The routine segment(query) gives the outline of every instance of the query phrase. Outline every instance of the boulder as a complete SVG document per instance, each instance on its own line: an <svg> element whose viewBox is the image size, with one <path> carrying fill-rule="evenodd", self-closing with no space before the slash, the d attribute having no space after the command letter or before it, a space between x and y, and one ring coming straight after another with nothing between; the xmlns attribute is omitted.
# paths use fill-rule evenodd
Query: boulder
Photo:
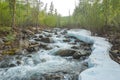
<svg viewBox="0 0 120 80"><path fill-rule="evenodd" d="M79 46L73 46L70 48L75 49L79 49L81 47Z"/></svg>
<svg viewBox="0 0 120 80"><path fill-rule="evenodd" d="M61 72L56 72L54 73L48 73L43 75L44 79L40 79L43 80L78 80L78 74L77 73L73 73Z"/></svg>
<svg viewBox="0 0 120 80"><path fill-rule="evenodd" d="M73 54L73 58L76 59L80 59L81 55L81 53L79 52L77 52Z"/></svg>
<svg viewBox="0 0 120 80"><path fill-rule="evenodd" d="M48 37L44 37L46 38L41 38L41 41L47 43L51 43L52 42L50 38Z"/></svg>
<svg viewBox="0 0 120 80"><path fill-rule="evenodd" d="M36 38L33 40L37 41L41 41L41 39L40 38Z"/></svg>
<svg viewBox="0 0 120 80"><path fill-rule="evenodd" d="M81 42L78 38L77 40L76 38L75 43L80 42Z"/></svg>
<svg viewBox="0 0 120 80"><path fill-rule="evenodd" d="M64 30L60 33L63 35L67 34L67 30Z"/></svg>
<svg viewBox="0 0 120 80"><path fill-rule="evenodd" d="M51 36L53 35L50 34L46 35L46 37L53 37Z"/></svg>
<svg viewBox="0 0 120 80"><path fill-rule="evenodd" d="M5 68L9 67L9 62L1 62L0 64L0 68Z"/></svg>
<svg viewBox="0 0 120 80"><path fill-rule="evenodd" d="M73 50L67 49L65 50L57 50L59 51L55 52L55 55L59 55L64 57L67 56L71 56L77 51Z"/></svg>
<svg viewBox="0 0 120 80"><path fill-rule="evenodd" d="M34 35L33 38L38 38L38 36L36 35Z"/></svg>
<svg viewBox="0 0 120 80"><path fill-rule="evenodd" d="M33 47L29 47L28 49L27 47L27 51L30 52L35 52L36 51Z"/></svg>
<svg viewBox="0 0 120 80"><path fill-rule="evenodd" d="M27 57L31 58L33 56L31 55L27 55Z"/></svg>
<svg viewBox="0 0 120 80"><path fill-rule="evenodd" d="M110 52L110 56L112 59L120 64L120 51L118 50L113 50L111 51Z"/></svg>
<svg viewBox="0 0 120 80"><path fill-rule="evenodd" d="M69 36L69 38L76 39L77 39L77 38L73 36Z"/></svg>
<svg viewBox="0 0 120 80"><path fill-rule="evenodd" d="M45 49L45 50L49 50L53 48L51 47L49 47L48 44L42 43L40 43L39 47Z"/></svg>
<svg viewBox="0 0 120 80"><path fill-rule="evenodd" d="M58 33L56 32L53 33L56 35L58 35Z"/></svg>
<svg viewBox="0 0 120 80"><path fill-rule="evenodd" d="M115 50L111 51L112 53L116 54L120 54L119 50Z"/></svg>
<svg viewBox="0 0 120 80"><path fill-rule="evenodd" d="M0 45L3 44L4 44L3 38L2 40L0 37Z"/></svg>
<svg viewBox="0 0 120 80"><path fill-rule="evenodd" d="M39 35L39 38L43 38L43 35Z"/></svg>
<svg viewBox="0 0 120 80"><path fill-rule="evenodd" d="M36 45L30 45L26 50L29 52L35 52L39 50L39 44L34 44Z"/></svg>
<svg viewBox="0 0 120 80"><path fill-rule="evenodd" d="M37 42L32 42L32 41L28 44L31 45L36 45L36 46L40 44Z"/></svg>
<svg viewBox="0 0 120 80"><path fill-rule="evenodd" d="M50 30L46 30L48 29L42 31L50 33L53 31Z"/></svg>
<svg viewBox="0 0 120 80"><path fill-rule="evenodd" d="M82 50L78 51L77 51L73 54L73 58L76 59L80 59L80 57L87 56L88 54L88 53Z"/></svg>
<svg viewBox="0 0 120 80"><path fill-rule="evenodd" d="M64 39L63 42L70 42L70 39Z"/></svg>
<svg viewBox="0 0 120 80"><path fill-rule="evenodd" d="M10 64L9 67L15 67L17 65L13 64Z"/></svg>
<svg viewBox="0 0 120 80"><path fill-rule="evenodd" d="M18 60L17 62L16 60L17 65L21 65L22 63L22 62Z"/></svg>
<svg viewBox="0 0 120 80"><path fill-rule="evenodd" d="M29 40L20 40L20 46L23 48L28 48L30 43Z"/></svg>
<svg viewBox="0 0 120 80"><path fill-rule="evenodd" d="M26 35L30 34L28 35L34 35L34 31L33 33L32 31L27 29L28 30L22 30L23 35L24 34L28 34Z"/></svg>
<svg viewBox="0 0 120 80"><path fill-rule="evenodd" d="M39 47L42 48L46 48L47 46L47 44L41 43L40 43Z"/></svg>
<svg viewBox="0 0 120 80"><path fill-rule="evenodd" d="M64 75L57 74L53 73L55 74L48 74L44 75L45 79L48 80L60 80L64 78Z"/></svg>
<svg viewBox="0 0 120 80"><path fill-rule="evenodd" d="M86 46L85 45L84 50L90 51L92 49L88 46Z"/></svg>

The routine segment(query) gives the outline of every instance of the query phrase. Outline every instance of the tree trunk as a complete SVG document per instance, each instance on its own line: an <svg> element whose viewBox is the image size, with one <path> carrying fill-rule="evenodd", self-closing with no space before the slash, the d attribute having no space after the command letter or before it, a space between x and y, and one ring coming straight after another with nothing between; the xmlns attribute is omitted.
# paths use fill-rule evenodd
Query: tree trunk
<svg viewBox="0 0 120 80"><path fill-rule="evenodd" d="M16 13L16 0L13 0L13 8L12 6L13 10L12 16L13 14L12 19L12 29L16 28L15 27L15 23L16 19L15 21Z"/></svg>
<svg viewBox="0 0 120 80"><path fill-rule="evenodd" d="M105 14L104 12L105 16L105 26L108 26L108 13L109 9L108 5L109 5L107 0L105 0Z"/></svg>
<svg viewBox="0 0 120 80"><path fill-rule="evenodd" d="M40 0L38 0L37 3L37 13L36 17L37 15L36 26L36 32L38 32L38 31L39 23L38 25L39 21L39 11L40 7L39 9L40 5Z"/></svg>

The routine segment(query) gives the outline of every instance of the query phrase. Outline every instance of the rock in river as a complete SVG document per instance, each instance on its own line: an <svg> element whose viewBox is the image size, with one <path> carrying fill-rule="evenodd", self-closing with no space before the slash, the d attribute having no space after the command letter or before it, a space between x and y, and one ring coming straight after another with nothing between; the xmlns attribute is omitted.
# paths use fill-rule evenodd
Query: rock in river
<svg viewBox="0 0 120 80"><path fill-rule="evenodd" d="M47 43L51 43L53 41L48 37L44 37L46 38L41 38L41 41Z"/></svg>
<svg viewBox="0 0 120 80"><path fill-rule="evenodd" d="M89 55L88 54L88 53L82 50L78 51L76 51L73 55L74 60L75 59L79 59L81 57Z"/></svg>
<svg viewBox="0 0 120 80"><path fill-rule="evenodd" d="M55 54L55 55L59 55L64 57L65 56L71 56L77 51L73 50L68 49L64 50L58 50Z"/></svg>
<svg viewBox="0 0 120 80"><path fill-rule="evenodd" d="M43 49L48 50L52 49L53 48L47 45L49 44L44 43L40 43L39 47Z"/></svg>

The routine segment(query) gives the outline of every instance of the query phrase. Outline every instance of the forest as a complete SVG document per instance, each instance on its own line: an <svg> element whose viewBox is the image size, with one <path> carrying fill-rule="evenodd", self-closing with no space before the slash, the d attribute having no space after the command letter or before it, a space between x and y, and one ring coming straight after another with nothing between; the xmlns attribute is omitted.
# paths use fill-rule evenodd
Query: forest
<svg viewBox="0 0 120 80"><path fill-rule="evenodd" d="M98 0L80 0L78 6L77 4L73 14L68 16L63 17L58 13L57 12L57 8L56 10L52 1L50 6L47 6L49 5L43 3L39 0L1 0L0 5L0 25L4 27L18 27L23 26L28 27L33 26L33 27L37 26L52 27L69 27L69 25L79 27L87 28L91 30L103 30L106 28L111 28L111 29L116 31L120 29L119 27L120 25L120 4L119 5L120 1L118 0L102 0L104 1ZM47 12L47 7L49 7L49 12ZM41 9L41 6L42 8L44 4L44 8Z"/></svg>
<svg viewBox="0 0 120 80"><path fill-rule="evenodd" d="M72 48L77 50L75 50L75 51L70 49L58 51L54 53L56 53L56 55L65 56L73 56L73 58L78 59L78 58L84 60L83 57L87 58L92 52L93 51L89 48L91 47L91 42L90 44L86 43L84 43L84 38L83 41L79 41L79 35L75 34L72 33L71 29L77 29L76 31L80 29L83 29L91 31L91 35L96 37L97 36L103 37L107 39L107 40L112 46L108 52L111 59L119 64L120 64L120 0L77 0L80 2L77 4L75 4L75 8L73 13L71 14L69 10L68 11L69 15L67 16L62 16L54 5L54 2L52 2L48 5L47 3L44 3L40 0L0 0L0 70L0 76L1 80L83 80L93 80L85 78L81 79L76 79L76 73L71 73L69 71L65 73L63 72L61 73L55 72L48 74L46 71L46 75L44 74L44 79L40 77L37 76L43 74L43 73L36 73L36 77L35 79L35 74L31 75L30 77L20 78L16 75L19 73L13 73L16 74L13 78L8 75L10 78L6 77L2 78L1 77L4 72L3 72L2 68L7 68L15 66L14 64L10 62L14 58L12 57L18 56L27 57L31 58L36 53L41 51L42 54L41 49L45 49L47 51L51 50L51 54L54 47L56 50L55 46L61 49L61 48L65 46L61 46L64 45L68 44L68 48L73 44ZM82 45L82 46L84 50L87 50L86 54L83 55L79 55L80 52L82 54L82 50L79 52L76 51L79 50L79 47L75 47L77 46L77 42L84 45ZM23 66L27 64L27 63L23 65L21 61L22 59L21 57L21 59L17 61L17 66L22 65ZM65 79L61 78L62 75L66 76L66 74L69 74L70 79L68 77ZM110 80L120 80L120 76L116 78L111 78ZM44 62L48 61L43 58L40 62ZM58 41L63 40L66 44ZM8 60L9 62L5 64L5 60ZM37 58L36 60L36 64L33 65L37 65ZM50 64L46 65L44 63L43 65L47 66ZM82 70L89 68L90 67L86 66L88 67ZM7 56L13 56L8 58ZM84 64L84 66L87 65L89 65L88 64ZM118 69L118 75L120 71ZM72 62L70 65L73 66ZM68 35L73 35L69 37ZM33 55L29 55L27 54L33 54ZM51 58L47 56L46 58ZM53 70L50 67L51 71ZM54 44L52 43L56 43L56 45ZM65 63L68 67L67 63ZM75 43L71 43L74 42L75 40ZM101 44L99 45L102 45L102 41ZM75 75L71 77L74 74L75 74ZM104 79L108 80L107 78ZM85 42L87 42L86 39ZM52 47L50 45L51 43ZM55 60L57 60L56 57ZM31 41L34 40L33 42ZM39 50L38 48L39 45ZM27 70L26 73L27 75ZM82 72L77 72L80 73Z"/></svg>

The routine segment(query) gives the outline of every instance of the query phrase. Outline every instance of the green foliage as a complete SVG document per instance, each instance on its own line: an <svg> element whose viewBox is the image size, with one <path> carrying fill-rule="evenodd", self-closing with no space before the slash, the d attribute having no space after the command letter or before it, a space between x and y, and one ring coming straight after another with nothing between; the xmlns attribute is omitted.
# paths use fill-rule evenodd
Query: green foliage
<svg viewBox="0 0 120 80"><path fill-rule="evenodd" d="M81 2L79 4L76 8L73 15L73 21L75 21L74 23L80 26L82 26L86 28L92 29L96 29L99 30L104 28L104 26L114 26L114 29L116 26L116 28L120 27L120 0L103 0L103 2L100 1L102 0L95 0L92 2L89 1L91 0L81 0Z"/></svg>
<svg viewBox="0 0 120 80"><path fill-rule="evenodd" d="M15 36L12 34L8 34L6 37L7 41L14 41L15 40Z"/></svg>
<svg viewBox="0 0 120 80"><path fill-rule="evenodd" d="M11 29L11 27L7 27L5 26L3 27L4 26L0 27L0 32L4 32L12 30Z"/></svg>
<svg viewBox="0 0 120 80"><path fill-rule="evenodd" d="M101 0L80 0L80 2L78 6L76 7L72 16L62 17L59 15L58 14L56 9L54 9L54 5L52 1L51 4L49 8L49 12L47 14L47 3L42 11L42 8L41 10L42 3L37 0L34 0L33 5L32 2L31 4L32 0L28 0L28 2L26 1L27 4L26 4L19 2L20 0L1 0L0 5L0 27L0 31L9 31L10 29L3 26L11 26L13 21L12 19L13 15L13 8L15 5L12 3L15 1L17 2L16 4L16 8L15 13L16 14L15 19L16 21L15 25L18 26L32 26L41 25L53 27L57 27L70 25L81 26L85 28L101 30L100 29L106 28L103 26L111 26L111 27L116 29L120 29L120 0L103 0L101 3Z"/></svg>
<svg viewBox="0 0 120 80"><path fill-rule="evenodd" d="M45 19L45 25L52 27L55 27L57 22L56 23L57 19L56 16L51 15L47 15L47 17Z"/></svg>
<svg viewBox="0 0 120 80"><path fill-rule="evenodd" d="M3 3L0 3L0 25L2 25L6 26L10 25L10 18L9 7L8 9L9 4L5 2L1 2Z"/></svg>
<svg viewBox="0 0 120 80"><path fill-rule="evenodd" d="M60 22L61 26L65 27L64 26L68 25L69 21L68 23L69 19L69 17L61 17L61 18Z"/></svg>
<svg viewBox="0 0 120 80"><path fill-rule="evenodd" d="M41 25L45 25L45 20L47 16L48 15L44 12L46 11L41 11L39 14L39 23L41 23Z"/></svg>
<svg viewBox="0 0 120 80"><path fill-rule="evenodd" d="M42 3L37 0L35 0L33 4L32 5L31 1L26 2L28 1L25 2L28 4L21 3L20 1L16 0L4 0L6 1L1 1L0 4L0 26L8 26L12 27L13 23L13 15L14 13L15 15L15 26L31 26L42 25L46 26L55 27L58 25L59 17L57 13L57 11L58 10L54 9L54 6L52 2L51 3L49 12L45 12L47 11L47 4L46 4L44 9L43 10L40 8L42 5ZM15 7L15 11L13 14L13 9L14 5L16 8ZM15 3L12 1L16 1L16 7L15 4L12 3Z"/></svg>

